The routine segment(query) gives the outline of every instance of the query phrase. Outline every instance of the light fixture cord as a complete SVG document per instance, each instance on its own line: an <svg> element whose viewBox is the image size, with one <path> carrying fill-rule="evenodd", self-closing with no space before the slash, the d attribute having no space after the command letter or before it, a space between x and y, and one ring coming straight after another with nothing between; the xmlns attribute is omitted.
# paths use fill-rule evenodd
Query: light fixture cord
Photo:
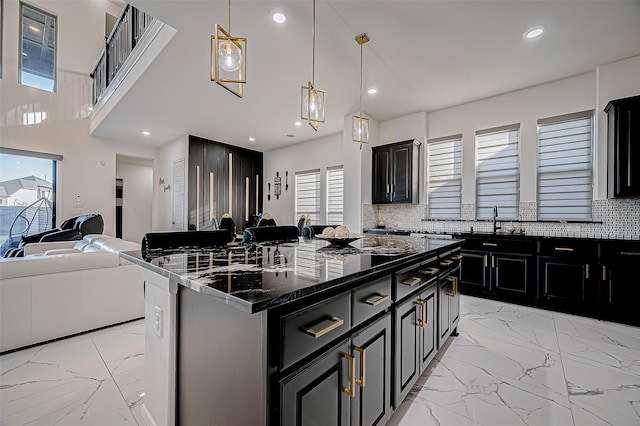
<svg viewBox="0 0 640 426"><path fill-rule="evenodd" d="M315 83L314 79L315 73L315 33L316 11L316 4L315 0L313 0L313 15L312 36L312 78L311 82L315 89Z"/></svg>
<svg viewBox="0 0 640 426"><path fill-rule="evenodd" d="M228 0L228 31L230 35L232 33L231 28L231 9L230 11L231 5L231 0Z"/></svg>
<svg viewBox="0 0 640 426"><path fill-rule="evenodd" d="M360 46L360 125L362 122L362 106L363 86L363 43L361 43Z"/></svg>

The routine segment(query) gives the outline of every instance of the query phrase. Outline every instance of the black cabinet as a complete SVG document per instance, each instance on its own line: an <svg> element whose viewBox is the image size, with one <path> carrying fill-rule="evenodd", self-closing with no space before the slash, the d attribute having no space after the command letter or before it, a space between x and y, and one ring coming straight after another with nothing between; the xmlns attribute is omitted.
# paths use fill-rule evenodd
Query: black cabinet
<svg viewBox="0 0 640 426"><path fill-rule="evenodd" d="M536 297L535 256L535 240L518 237L501 238L497 237L483 237L465 236L466 241L463 247L463 256L461 262L460 289L467 294L482 295L492 295L500 299L524 303L533 303Z"/></svg>
<svg viewBox="0 0 640 426"><path fill-rule="evenodd" d="M595 311L597 292L597 243L592 241L581 241L554 238L539 240L538 275L540 296L540 302L542 306L558 310L580 314L593 315Z"/></svg>
<svg viewBox="0 0 640 426"><path fill-rule="evenodd" d="M188 230L210 230L212 218L220 219L223 214L230 213L236 225L238 233L247 227L251 218L262 210L262 171L263 157L262 153L228 145L193 136L189 136L189 167L188 171L189 193Z"/></svg>
<svg viewBox="0 0 640 426"><path fill-rule="evenodd" d="M608 115L608 197L640 197L640 96L610 101L604 110Z"/></svg>
<svg viewBox="0 0 640 426"><path fill-rule="evenodd" d="M607 241L600 244L601 263L599 273L598 317L621 322L637 326L640 325L640 317L637 313L637 304L640 299L640 241Z"/></svg>
<svg viewBox="0 0 640 426"><path fill-rule="evenodd" d="M455 332L459 321L460 303L458 269L457 269L439 280L438 310L440 317L438 322L439 328L439 341L441 346L448 337Z"/></svg>
<svg viewBox="0 0 640 426"><path fill-rule="evenodd" d="M391 203L417 203L419 186L419 151L420 143L414 140L409 140L392 144L374 147L372 154L372 195L374 204Z"/></svg>

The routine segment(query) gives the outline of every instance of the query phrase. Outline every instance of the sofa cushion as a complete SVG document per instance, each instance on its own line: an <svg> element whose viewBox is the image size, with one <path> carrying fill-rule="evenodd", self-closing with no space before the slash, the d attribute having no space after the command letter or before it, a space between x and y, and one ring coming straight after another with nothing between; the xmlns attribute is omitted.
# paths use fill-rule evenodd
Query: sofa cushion
<svg viewBox="0 0 640 426"><path fill-rule="evenodd" d="M93 241L92 245L102 250L112 252L117 254L117 253L125 251L140 251L140 244L133 242L123 240L119 239L102 239Z"/></svg>
<svg viewBox="0 0 640 426"><path fill-rule="evenodd" d="M103 234L88 234L83 237L83 241L84 241L88 244L92 244L94 241L98 240L115 239L115 237Z"/></svg>
<svg viewBox="0 0 640 426"><path fill-rule="evenodd" d="M20 277L67 272L88 269L116 267L120 264L118 255L110 252L102 251L97 252L87 252L71 254L57 254L49 256L37 256L18 258L9 258L0 260L0 279L6 279Z"/></svg>
<svg viewBox="0 0 640 426"><path fill-rule="evenodd" d="M63 248L61 249L54 249L45 251L44 254L46 256L56 255L63 254L71 254L80 253L81 251L75 248L69 248L65 249Z"/></svg>

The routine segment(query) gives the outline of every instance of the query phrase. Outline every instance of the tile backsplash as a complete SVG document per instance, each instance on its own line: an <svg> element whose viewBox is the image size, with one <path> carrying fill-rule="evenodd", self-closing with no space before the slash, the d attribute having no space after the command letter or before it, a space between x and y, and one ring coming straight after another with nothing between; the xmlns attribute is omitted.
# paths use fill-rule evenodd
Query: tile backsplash
<svg viewBox="0 0 640 426"><path fill-rule="evenodd" d="M592 201L592 220L603 223L551 223L535 222L537 215L537 202L520 202L519 209L520 222L515 222L511 224L507 221L500 222L504 229L512 225L518 229L522 227L527 235L611 239L627 239L640 240L640 199L609 199ZM461 211L463 221L425 221L427 209L427 204L385 204L381 205L363 204L363 229L375 227L378 220L384 220L386 228L393 229L449 233L456 232L469 232L472 226L475 232L492 232L492 225L491 221L475 221L475 203L463 203Z"/></svg>

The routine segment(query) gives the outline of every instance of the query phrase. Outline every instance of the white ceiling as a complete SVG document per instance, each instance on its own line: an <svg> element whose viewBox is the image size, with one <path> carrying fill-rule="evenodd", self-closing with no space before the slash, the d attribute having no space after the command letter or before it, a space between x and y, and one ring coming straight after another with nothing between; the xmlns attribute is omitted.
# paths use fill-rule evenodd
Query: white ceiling
<svg viewBox="0 0 640 426"><path fill-rule="evenodd" d="M239 99L209 80L209 38L217 22L227 28L227 1L160 1L130 0L133 5L146 11L177 30L177 34L149 68L96 130L93 135L159 146L182 135L190 134L263 151L342 132L344 116L357 111L359 91L359 47L353 38L366 31L371 41L364 46L364 87L379 87L377 95L364 95L364 112L377 120L382 121L419 111L432 111L595 70L598 65L640 54L640 1L593 1L589 0L545 1L506 0L500 1L398 1L317 0L315 84L326 91L327 120L316 133L306 122L300 128L294 125L300 114L300 87L311 78L311 42L312 2L308 0L276 1L232 1L232 35L247 37L247 81L244 98ZM547 30L538 40L525 40L523 35L528 28L543 25ZM287 15L287 22L279 26L272 21L270 12L277 7ZM149 130L152 136L141 136L141 130Z"/></svg>

